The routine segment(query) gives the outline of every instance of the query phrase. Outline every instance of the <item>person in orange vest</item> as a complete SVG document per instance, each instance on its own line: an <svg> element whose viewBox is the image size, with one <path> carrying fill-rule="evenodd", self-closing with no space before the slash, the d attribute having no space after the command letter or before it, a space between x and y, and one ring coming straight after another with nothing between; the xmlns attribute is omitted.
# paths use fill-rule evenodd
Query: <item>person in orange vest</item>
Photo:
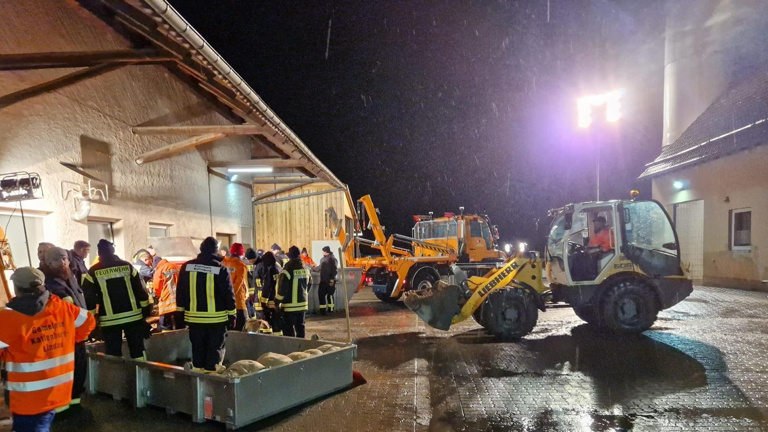
<svg viewBox="0 0 768 432"><path fill-rule="evenodd" d="M8 303L6 308L0 311L0 361L4 362L6 377L5 387L8 392L10 409L13 416L12 430L16 432L48 432L55 415L55 410L70 403L74 370L74 356L75 344L86 340L96 324L93 315L84 309L62 300L45 289L43 272L30 267L23 267L16 270L11 276L17 296Z"/></svg>
<svg viewBox="0 0 768 432"><path fill-rule="evenodd" d="M241 243L233 243L230 249L230 254L222 259L222 266L226 267L231 279L234 292L236 309L236 324L233 330L241 331L245 325L248 316L246 302L249 295L248 276L248 267L245 263L242 258L245 252L244 247Z"/></svg>
<svg viewBox="0 0 768 432"><path fill-rule="evenodd" d="M301 251L300 257L304 265L308 265L312 267L315 267L316 265L314 261L312 259L308 254L308 252L306 248L302 248Z"/></svg>
<svg viewBox="0 0 768 432"><path fill-rule="evenodd" d="M181 329L185 328L184 317L183 312L177 311L176 296L176 289L178 282L178 276L180 269L180 265L172 263L163 258L159 262L155 268L153 279L153 284L155 295L159 300L158 304L159 322L159 328L164 331Z"/></svg>

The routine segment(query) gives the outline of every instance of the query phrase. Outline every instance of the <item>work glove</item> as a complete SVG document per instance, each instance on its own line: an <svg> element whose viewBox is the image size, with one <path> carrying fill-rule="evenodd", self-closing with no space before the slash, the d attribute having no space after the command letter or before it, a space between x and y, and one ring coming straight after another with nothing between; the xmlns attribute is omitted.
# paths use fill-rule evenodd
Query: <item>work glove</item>
<svg viewBox="0 0 768 432"><path fill-rule="evenodd" d="M228 316L227 329L232 330L236 327L237 320L235 315L230 315Z"/></svg>

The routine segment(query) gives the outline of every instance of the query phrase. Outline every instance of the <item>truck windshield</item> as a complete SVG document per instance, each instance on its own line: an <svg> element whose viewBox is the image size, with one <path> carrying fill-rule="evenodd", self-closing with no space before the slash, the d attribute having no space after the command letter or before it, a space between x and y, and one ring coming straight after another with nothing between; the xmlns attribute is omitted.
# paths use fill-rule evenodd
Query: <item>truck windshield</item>
<svg viewBox="0 0 768 432"><path fill-rule="evenodd" d="M414 232L415 238L420 239L454 238L458 236L458 223L454 220L445 220L443 221L429 221L419 222L416 226Z"/></svg>

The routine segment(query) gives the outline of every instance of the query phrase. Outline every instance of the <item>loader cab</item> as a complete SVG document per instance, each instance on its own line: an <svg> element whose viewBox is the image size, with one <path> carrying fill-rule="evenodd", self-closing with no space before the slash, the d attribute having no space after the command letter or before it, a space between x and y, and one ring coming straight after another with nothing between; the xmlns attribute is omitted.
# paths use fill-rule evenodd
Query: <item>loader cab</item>
<svg viewBox="0 0 768 432"><path fill-rule="evenodd" d="M654 201L613 201L601 203L587 203L567 206L556 212L547 241L547 258L550 264L552 282L566 285L595 284L618 272L639 270L650 276L668 276L681 274L676 236L668 216L660 204Z"/></svg>

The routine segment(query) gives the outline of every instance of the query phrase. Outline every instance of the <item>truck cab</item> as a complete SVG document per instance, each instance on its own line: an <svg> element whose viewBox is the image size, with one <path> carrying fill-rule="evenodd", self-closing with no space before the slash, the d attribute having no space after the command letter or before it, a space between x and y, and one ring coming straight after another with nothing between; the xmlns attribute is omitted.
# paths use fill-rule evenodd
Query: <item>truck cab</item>
<svg viewBox="0 0 768 432"><path fill-rule="evenodd" d="M490 262L501 261L505 258L505 254L497 248L498 233L495 226L491 225L487 217L478 215L463 215L457 216L447 212L444 217L432 218L432 216L414 216L416 223L412 230L412 237L423 242L453 249L459 257L459 262ZM417 256L432 256L440 253L415 243L413 252Z"/></svg>

